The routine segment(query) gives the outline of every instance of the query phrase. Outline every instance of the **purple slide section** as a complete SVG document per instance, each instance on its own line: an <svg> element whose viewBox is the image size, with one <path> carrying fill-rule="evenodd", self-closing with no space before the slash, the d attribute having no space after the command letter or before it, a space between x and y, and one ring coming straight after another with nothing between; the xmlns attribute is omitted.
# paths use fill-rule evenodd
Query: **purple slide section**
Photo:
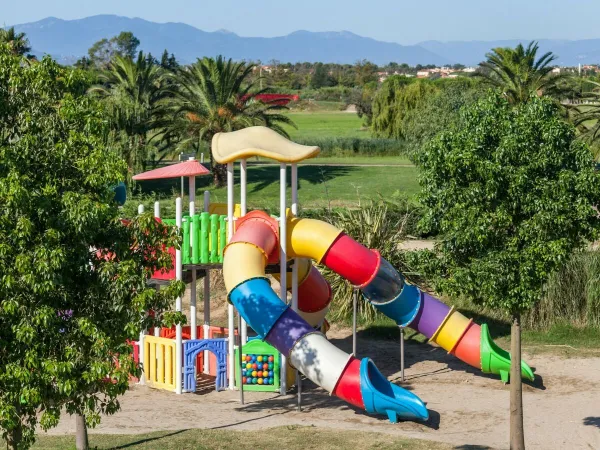
<svg viewBox="0 0 600 450"><path fill-rule="evenodd" d="M450 311L450 307L431 296L426 293L422 293L422 300L420 310L414 320L409 325L410 327L415 329L430 339L437 330L444 319Z"/></svg>
<svg viewBox="0 0 600 450"><path fill-rule="evenodd" d="M269 332L266 337L266 341L272 345L281 353L287 356L294 345L299 339L307 334L316 331L291 308L287 308L287 310L282 314Z"/></svg>

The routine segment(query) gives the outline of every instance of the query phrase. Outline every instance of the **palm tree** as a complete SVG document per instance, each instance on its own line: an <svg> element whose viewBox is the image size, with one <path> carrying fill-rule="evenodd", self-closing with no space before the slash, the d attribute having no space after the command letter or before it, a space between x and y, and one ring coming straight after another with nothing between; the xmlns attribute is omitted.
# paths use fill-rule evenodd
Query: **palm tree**
<svg viewBox="0 0 600 450"><path fill-rule="evenodd" d="M591 144L592 150L596 159L600 159L600 149L597 144L600 139L600 83L589 80L584 81L594 88L585 94L582 94L582 99L586 101L582 105L577 105L574 109L575 115L573 122L580 133L581 138Z"/></svg>
<svg viewBox="0 0 600 450"><path fill-rule="evenodd" d="M113 129L116 133L115 140L120 141L123 158L127 161L130 171L139 168L145 169L148 156L148 146L154 126L153 124L161 101L166 95L164 87L164 71L141 51L135 61L129 56L116 55L105 70L98 76L101 84L91 87L88 92L103 98L107 106Z"/></svg>
<svg viewBox="0 0 600 450"><path fill-rule="evenodd" d="M22 56L26 54L31 51L30 45L25 33L17 33L14 27L10 27L12 28L4 29L0 28L0 43L4 43L8 45L13 55L18 56Z"/></svg>
<svg viewBox="0 0 600 450"><path fill-rule="evenodd" d="M180 69L174 74L175 82L169 85L170 96L164 103L160 125L164 130L163 141L179 143L177 149L191 148L197 153L204 144L209 146L215 133L233 131L256 125L267 126L287 137L283 124L295 125L288 117L276 112L286 108L277 104L261 102L255 97L267 90L255 90L257 80L250 81L250 76L256 66L242 62L235 63L231 59L225 60L221 55L215 59L209 58L198 59L194 64ZM211 164L215 183L218 187L224 184L226 171L222 164Z"/></svg>
<svg viewBox="0 0 600 450"><path fill-rule="evenodd" d="M487 60L479 64L480 70L474 75L484 79L488 83L500 89L511 104L525 103L533 95L543 95L560 99L566 91L565 80L568 76L564 74L552 74L553 68L550 64L558 57L549 51L536 60L537 53L539 49L537 42L531 41L525 49L521 43L515 48L496 48L486 55Z"/></svg>

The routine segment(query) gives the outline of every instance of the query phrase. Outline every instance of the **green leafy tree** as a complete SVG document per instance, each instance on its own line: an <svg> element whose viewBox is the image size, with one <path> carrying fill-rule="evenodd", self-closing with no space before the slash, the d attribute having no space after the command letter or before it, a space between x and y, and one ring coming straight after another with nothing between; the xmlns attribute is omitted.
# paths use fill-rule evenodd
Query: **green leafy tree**
<svg viewBox="0 0 600 450"><path fill-rule="evenodd" d="M561 99L568 95L569 85L565 81L570 75L566 73L552 74L552 63L558 57L549 51L537 59L537 53L539 49L537 42L531 41L526 48L521 43L515 48L496 48L486 55L487 60L480 64L480 70L474 74L481 78L491 85L499 89L509 102L514 105L526 102L534 95L542 95Z"/></svg>
<svg viewBox="0 0 600 450"><path fill-rule="evenodd" d="M362 60L357 62L354 67L355 75L355 82L357 86L362 86L368 83L378 81L377 70L378 69L376 65L366 60Z"/></svg>
<svg viewBox="0 0 600 450"><path fill-rule="evenodd" d="M574 109L574 116L573 121L575 125L580 131L581 137L592 145L593 153L596 159L600 158L600 146L598 145L600 141L600 83L592 80L585 80L585 85L588 91L581 96L585 101L582 105L577 105Z"/></svg>
<svg viewBox="0 0 600 450"><path fill-rule="evenodd" d="M161 57L160 66L164 69L170 71L175 71L179 66L179 65L174 54L172 52L169 56L169 54L166 48Z"/></svg>
<svg viewBox="0 0 600 450"><path fill-rule="evenodd" d="M440 90L429 96L408 116L403 125L403 132L407 147L410 155L414 155L427 145L436 135L453 125L460 117L460 110L464 107L472 104L485 95L486 89L474 78L461 77L454 79L441 79L434 84Z"/></svg>
<svg viewBox="0 0 600 450"><path fill-rule="evenodd" d="M177 151L182 148L192 149L197 153L206 144L210 145L213 136L219 132L232 131L251 126L262 125L273 129L283 135L288 136L282 124L294 125L290 118L279 113L285 107L272 103L264 103L256 99L256 95L266 92L268 89L256 90L258 80L248 81L254 69L254 65L241 62L236 63L219 56L215 59L207 58L199 60L195 63L178 71L175 76L177 81L169 87L170 96L165 102L162 119L158 122L164 130L164 139L170 142L178 142ZM224 184L226 176L226 168L220 164L211 164L215 184L219 186Z"/></svg>
<svg viewBox="0 0 600 450"><path fill-rule="evenodd" d="M313 73L312 74L310 84L311 88L316 89L327 86L328 84L328 75L327 70L324 65L324 64L319 62L315 64Z"/></svg>
<svg viewBox="0 0 600 450"><path fill-rule="evenodd" d="M99 74L98 79L99 83L89 89L90 94L96 95L103 99L108 111L108 116L114 133L113 140L118 146L130 172L137 169L145 170L150 155L151 147L149 143L154 126L154 121L162 99L166 97L163 70L141 51L135 61L131 57L116 55L105 70Z"/></svg>
<svg viewBox="0 0 600 450"><path fill-rule="evenodd" d="M27 448L33 443L37 424L45 430L57 425L62 412L84 416L89 426L98 424L101 414L112 414L120 408L117 397L127 391L130 375L139 375L127 339L136 339L141 329L184 320L180 313L168 312L174 300L182 291L180 281L158 291L146 285L153 270L172 266L171 258L161 248L178 244L177 233L157 222L149 215L137 218L128 226L122 225L111 187L124 178L126 165L105 146L106 123L98 105L89 97L71 95L69 80L64 69L47 57L37 64L25 65L5 47L0 46L0 176L3 181L0 185L0 430L10 449ZM152 316L145 314L149 310L156 312Z"/></svg>
<svg viewBox="0 0 600 450"><path fill-rule="evenodd" d="M362 88L356 87L350 90L344 97L345 106L353 105L355 106L358 117L364 119L364 124L367 128L371 126L373 113L372 108L373 99L377 90L377 82L366 83Z"/></svg>
<svg viewBox="0 0 600 450"><path fill-rule="evenodd" d="M31 51L29 40L27 38L25 32L17 33L14 27L6 29L0 27L0 44L6 44L13 55L18 56L23 56L27 54Z"/></svg>
<svg viewBox="0 0 600 450"><path fill-rule="evenodd" d="M411 113L415 110L429 97L436 93L437 89L431 82L424 80L416 80L402 76L392 76L385 80L379 90L375 93L372 104L372 133L376 137L403 139L405 133L404 128L407 120Z"/></svg>
<svg viewBox="0 0 600 450"><path fill-rule="evenodd" d="M455 127L439 136L418 155L417 162L420 167L422 192L420 199L426 210L421 225L424 231L438 235L435 252L425 254L425 265L438 290L453 296L463 295L478 304L505 311L512 320L511 345L511 449L524 449L521 370L521 314L541 300L545 283L569 258L574 251L581 248L598 235L600 222L595 205L600 204L600 173L594 170L593 160L586 145L576 138L574 127L561 119L558 107L549 99L532 98L527 102L514 107L499 94L491 96L464 110L461 119Z"/></svg>
<svg viewBox="0 0 600 450"><path fill-rule="evenodd" d="M135 58L140 42L131 32L125 31L109 39L103 38L92 45L88 51L88 56L90 61L93 65L102 67L107 65L115 56L128 57L132 59Z"/></svg>

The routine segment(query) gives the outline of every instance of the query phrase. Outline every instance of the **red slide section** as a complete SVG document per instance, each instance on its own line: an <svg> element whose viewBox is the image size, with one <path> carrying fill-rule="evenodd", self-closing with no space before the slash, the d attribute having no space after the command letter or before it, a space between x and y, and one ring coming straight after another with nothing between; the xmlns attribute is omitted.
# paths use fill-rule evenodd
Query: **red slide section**
<svg viewBox="0 0 600 450"><path fill-rule="evenodd" d="M365 247L344 233L342 232L327 251L321 262L334 271L351 282L355 286L360 286L370 282L372 278L376 273L379 266L380 258L379 254Z"/></svg>

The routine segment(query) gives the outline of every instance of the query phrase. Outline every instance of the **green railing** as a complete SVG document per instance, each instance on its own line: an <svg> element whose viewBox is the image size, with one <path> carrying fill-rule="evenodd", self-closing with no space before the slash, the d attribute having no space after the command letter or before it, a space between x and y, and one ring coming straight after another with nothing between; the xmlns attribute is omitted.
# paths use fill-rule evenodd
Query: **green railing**
<svg viewBox="0 0 600 450"><path fill-rule="evenodd" d="M207 212L202 213L190 216L183 216L182 221L182 233L183 237L182 252L182 264L198 264L223 263L223 251L227 241L227 236L226 215L211 214ZM175 219L162 219L165 224L175 225Z"/></svg>

